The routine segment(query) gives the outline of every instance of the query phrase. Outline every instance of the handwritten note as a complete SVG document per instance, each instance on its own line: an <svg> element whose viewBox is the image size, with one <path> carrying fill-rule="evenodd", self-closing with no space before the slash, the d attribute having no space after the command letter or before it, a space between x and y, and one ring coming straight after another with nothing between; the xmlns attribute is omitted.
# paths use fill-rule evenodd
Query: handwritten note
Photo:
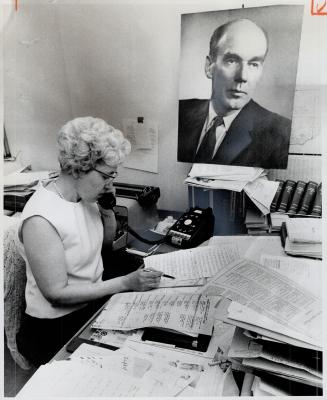
<svg viewBox="0 0 327 400"><path fill-rule="evenodd" d="M197 248L184 250L163 254L150 256L145 259L145 268L151 268L162 271L166 274L171 275L180 280L210 277L214 275L225 267L230 263L240 257L238 246L234 242L223 246L208 246Z"/></svg>
<svg viewBox="0 0 327 400"><path fill-rule="evenodd" d="M110 329L119 330L130 330L145 327L158 327L170 329L185 333L196 337L199 333L210 335L213 327L214 307L218 300L215 296L209 297L200 295L148 292L131 292L116 294L110 299L103 310L93 323L92 328Z"/></svg>

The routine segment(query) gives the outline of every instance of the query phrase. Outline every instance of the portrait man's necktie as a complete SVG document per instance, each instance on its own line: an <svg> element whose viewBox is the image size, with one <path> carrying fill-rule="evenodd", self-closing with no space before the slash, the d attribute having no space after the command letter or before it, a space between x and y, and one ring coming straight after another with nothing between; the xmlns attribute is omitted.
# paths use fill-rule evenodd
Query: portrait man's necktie
<svg viewBox="0 0 327 400"><path fill-rule="evenodd" d="M217 116L213 119L211 127L207 130L207 131L196 154L194 162L210 162L212 158L213 153L216 143L216 129L218 126L223 124L223 118Z"/></svg>

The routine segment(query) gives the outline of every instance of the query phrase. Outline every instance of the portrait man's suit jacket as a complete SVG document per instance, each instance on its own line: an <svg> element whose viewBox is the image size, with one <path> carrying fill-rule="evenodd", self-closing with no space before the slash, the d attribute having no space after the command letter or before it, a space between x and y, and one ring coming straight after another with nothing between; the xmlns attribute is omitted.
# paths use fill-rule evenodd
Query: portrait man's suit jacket
<svg viewBox="0 0 327 400"><path fill-rule="evenodd" d="M284 117L269 111L252 100L250 100L239 113L230 126L223 141L219 147L213 159L207 162L211 163L227 165L252 166L266 168L286 168L287 164L289 144L291 128L291 121ZM178 154L177 161L188 162L194 162L196 151L201 133L209 110L209 100L191 99L179 101L179 108Z"/></svg>

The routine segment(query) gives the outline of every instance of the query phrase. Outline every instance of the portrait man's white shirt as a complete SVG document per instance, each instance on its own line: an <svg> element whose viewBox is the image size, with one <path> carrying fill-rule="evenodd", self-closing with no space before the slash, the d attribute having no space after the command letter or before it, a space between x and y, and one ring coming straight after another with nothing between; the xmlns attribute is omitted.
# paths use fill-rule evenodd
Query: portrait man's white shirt
<svg viewBox="0 0 327 400"><path fill-rule="evenodd" d="M223 124L217 126L216 131L216 143L211 158L213 158L217 151L220 145L225 137L228 130L233 121L241 110L236 110L235 112L227 116L223 117ZM213 123L213 120L218 116L214 109L211 101L210 100L209 108L209 112L202 130L197 148L197 153L206 133L211 127Z"/></svg>

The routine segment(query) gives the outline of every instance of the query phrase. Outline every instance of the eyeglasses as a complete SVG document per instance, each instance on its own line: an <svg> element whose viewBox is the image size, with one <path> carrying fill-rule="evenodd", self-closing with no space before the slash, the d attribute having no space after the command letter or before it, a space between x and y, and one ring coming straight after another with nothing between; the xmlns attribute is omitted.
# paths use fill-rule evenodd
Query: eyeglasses
<svg viewBox="0 0 327 400"><path fill-rule="evenodd" d="M118 173L117 171L113 171L112 173L108 174L105 173L101 171L96 169L97 168L93 168L93 170L94 170L101 174L105 180L111 180L111 181L115 179L117 177Z"/></svg>

